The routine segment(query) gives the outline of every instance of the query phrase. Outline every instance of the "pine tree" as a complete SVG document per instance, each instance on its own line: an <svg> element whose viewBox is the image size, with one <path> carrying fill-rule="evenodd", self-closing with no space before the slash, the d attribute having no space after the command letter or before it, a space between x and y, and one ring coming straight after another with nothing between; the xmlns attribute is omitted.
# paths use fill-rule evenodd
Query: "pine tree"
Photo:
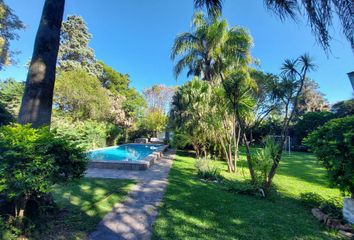
<svg viewBox="0 0 354 240"><path fill-rule="evenodd" d="M63 22L61 30L61 36L59 53L58 58L58 62L60 70L67 71L73 70L78 68L82 68L90 74L99 77L102 75L102 69L101 65L97 62L94 54L94 50L88 46L92 36L89 32L86 24L83 18L80 16L70 15L72 16L68 16L67 20Z"/></svg>

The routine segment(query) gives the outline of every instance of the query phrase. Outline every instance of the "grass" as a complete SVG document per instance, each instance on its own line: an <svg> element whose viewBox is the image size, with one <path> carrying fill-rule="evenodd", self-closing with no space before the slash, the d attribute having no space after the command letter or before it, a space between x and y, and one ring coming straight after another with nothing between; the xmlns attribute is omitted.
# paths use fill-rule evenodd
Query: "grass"
<svg viewBox="0 0 354 240"><path fill-rule="evenodd" d="M336 239L335 232L330 232L323 227L299 201L300 193L315 192L326 198L341 196L339 190L330 188L327 180L325 171L316 161L313 155L302 153L293 153L289 156L285 155L283 158L274 181L278 192L268 199L261 199L256 197L236 194L228 192L217 184L200 181L196 176L196 170L194 166L195 159L184 152L178 152L169 175L169 182L154 228L153 239L175 240L180 239L260 239L264 240L271 239L298 239ZM238 174L222 173L225 178L239 183L244 181L248 176L244 156L240 163L241 167ZM222 162L217 163L225 170L227 166Z"/></svg>
<svg viewBox="0 0 354 240"><path fill-rule="evenodd" d="M34 236L35 239L61 239L65 240L76 239L85 239L87 234L94 230L96 226L109 211L111 211L115 204L122 201L127 194L130 188L134 182L131 180L107 179L84 178L80 181L54 187L53 192L54 198L60 210L59 214L57 215L44 225L43 228L37 231L41 233Z"/></svg>

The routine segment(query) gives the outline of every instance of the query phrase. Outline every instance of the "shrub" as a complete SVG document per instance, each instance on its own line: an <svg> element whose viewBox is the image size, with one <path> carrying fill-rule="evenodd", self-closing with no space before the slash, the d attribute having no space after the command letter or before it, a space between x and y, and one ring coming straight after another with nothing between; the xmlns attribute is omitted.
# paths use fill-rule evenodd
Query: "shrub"
<svg viewBox="0 0 354 240"><path fill-rule="evenodd" d="M239 194L257 196L261 196L261 192L259 190L255 185L248 181L241 182L235 181L224 181L223 188L227 191L234 194Z"/></svg>
<svg viewBox="0 0 354 240"><path fill-rule="evenodd" d="M265 145L263 149L257 151L253 158L253 164L255 172L255 182L254 184L258 187L262 188L265 183L267 180L268 174L275 158L276 154L278 154L279 147L273 137L268 136L264 140Z"/></svg>
<svg viewBox="0 0 354 240"><path fill-rule="evenodd" d="M343 207L342 202L340 198L335 198L325 199L321 196L318 194L311 192L307 193L302 193L300 196L300 200L304 206L310 209L314 208L318 208L324 213L328 215L332 218L338 219L342 219L343 218L342 213L342 209Z"/></svg>
<svg viewBox="0 0 354 240"><path fill-rule="evenodd" d="M202 159L197 159L195 165L195 166L197 169L197 176L201 179L212 181L218 181L222 179L222 174L221 176L220 170L210 158L206 158Z"/></svg>
<svg viewBox="0 0 354 240"><path fill-rule="evenodd" d="M318 208L321 204L321 203L325 201L325 200L321 195L311 192L307 193L301 193L300 198L301 201L303 205L311 209L314 208Z"/></svg>
<svg viewBox="0 0 354 240"><path fill-rule="evenodd" d="M0 127L0 195L3 195L9 201L13 201L15 209L15 216L21 218L25 216L26 205L29 200L49 193L50 188L53 184L64 181L81 177L85 171L87 161L84 153L81 148L78 148L65 140L57 137L50 133L48 128L33 129L28 125L24 126L15 124L6 126Z"/></svg>
<svg viewBox="0 0 354 240"><path fill-rule="evenodd" d="M177 132L172 136L172 140L171 145L175 148L179 149L183 149L188 145L190 144L190 139L187 135Z"/></svg>
<svg viewBox="0 0 354 240"><path fill-rule="evenodd" d="M55 135L60 137L86 150L89 150L106 146L106 142L108 133L106 124L104 123L90 120L84 121L73 121L69 119L65 118L56 118L52 125L53 129L52 131Z"/></svg>
<svg viewBox="0 0 354 240"><path fill-rule="evenodd" d="M0 239L13 240L17 239L17 237L20 233L19 229L16 228L10 224L1 217L0 218Z"/></svg>
<svg viewBox="0 0 354 240"><path fill-rule="evenodd" d="M315 154L320 161L321 161L328 172L332 183L337 186L345 193L350 193L354 198L354 149L353 145L354 141L354 116L347 117L338 119L334 119L330 121L310 134L305 140L305 144L307 144Z"/></svg>

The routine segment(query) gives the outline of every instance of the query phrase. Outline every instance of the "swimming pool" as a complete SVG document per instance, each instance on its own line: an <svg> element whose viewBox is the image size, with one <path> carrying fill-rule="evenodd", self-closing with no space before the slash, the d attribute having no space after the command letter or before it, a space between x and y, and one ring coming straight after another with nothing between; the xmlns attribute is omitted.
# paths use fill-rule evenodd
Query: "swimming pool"
<svg viewBox="0 0 354 240"><path fill-rule="evenodd" d="M158 144L124 144L117 146L111 147L94 150L88 152L88 159L91 161L141 161L148 157L151 154L158 151L162 151L164 145Z"/></svg>

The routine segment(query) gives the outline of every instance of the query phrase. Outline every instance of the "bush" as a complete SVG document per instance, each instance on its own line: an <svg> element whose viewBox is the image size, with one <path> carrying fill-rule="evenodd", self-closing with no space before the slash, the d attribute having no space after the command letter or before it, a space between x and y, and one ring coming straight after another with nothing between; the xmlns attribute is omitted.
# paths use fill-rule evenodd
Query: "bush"
<svg viewBox="0 0 354 240"><path fill-rule="evenodd" d="M241 182L235 181L224 181L223 188L227 191L234 194L238 194L247 195L264 197L260 194L262 194L259 190L255 185L248 181Z"/></svg>
<svg viewBox="0 0 354 240"><path fill-rule="evenodd" d="M342 213L342 207L343 209L342 200L339 198L335 198L325 199L321 196L318 194L311 192L307 193L302 193L300 196L300 200L304 206L310 209L314 208L318 208L324 213L328 215L329 217L337 219L341 219L343 218Z"/></svg>
<svg viewBox="0 0 354 240"><path fill-rule="evenodd" d="M85 150L89 150L106 146L107 137L108 135L108 131L107 127L105 123L90 120L84 121L73 121L69 119L63 118L58 118L54 120L52 125L53 129L52 131L55 135L67 140L68 141Z"/></svg>
<svg viewBox="0 0 354 240"><path fill-rule="evenodd" d="M186 147L187 146L191 144L190 137L185 134L177 132L175 132L172 137L172 139L171 143L172 147L179 149L185 149Z"/></svg>
<svg viewBox="0 0 354 240"><path fill-rule="evenodd" d="M37 198L49 193L51 186L56 183L73 179L80 178L84 173L87 161L85 154L82 149L77 147L65 140L57 137L50 133L48 128L33 129L28 125L23 126L15 124L6 126L0 127L0 195L2 195L9 201L13 201L15 209L15 217L24 218L26 207L29 200Z"/></svg>
<svg viewBox="0 0 354 240"><path fill-rule="evenodd" d="M212 181L218 181L222 179L222 174L221 176L220 169L212 162L214 161L208 158L204 158L206 159L197 159L195 165L195 166L197 169L197 176L201 179Z"/></svg>
<svg viewBox="0 0 354 240"><path fill-rule="evenodd" d="M345 193L350 193L354 198L354 149L353 145L354 141L354 116L347 117L338 119L334 119L330 121L310 134L305 140L305 144L308 145L325 167L328 172L332 183L340 188Z"/></svg>
<svg viewBox="0 0 354 240"><path fill-rule="evenodd" d="M20 230L16 228L10 224L1 217L0 218L0 239L12 240L16 240L18 235L20 234Z"/></svg>
<svg viewBox="0 0 354 240"><path fill-rule="evenodd" d="M262 188L267 180L268 174L275 158L278 153L279 149L279 147L273 137L268 136L264 139L264 143L265 145L263 149L257 151L253 158L253 163L255 174L255 186Z"/></svg>
<svg viewBox="0 0 354 240"><path fill-rule="evenodd" d="M318 208L321 204L321 203L325 201L325 200L321 195L311 192L307 193L301 193L300 198L301 201L303 205L311 209L314 208Z"/></svg>

